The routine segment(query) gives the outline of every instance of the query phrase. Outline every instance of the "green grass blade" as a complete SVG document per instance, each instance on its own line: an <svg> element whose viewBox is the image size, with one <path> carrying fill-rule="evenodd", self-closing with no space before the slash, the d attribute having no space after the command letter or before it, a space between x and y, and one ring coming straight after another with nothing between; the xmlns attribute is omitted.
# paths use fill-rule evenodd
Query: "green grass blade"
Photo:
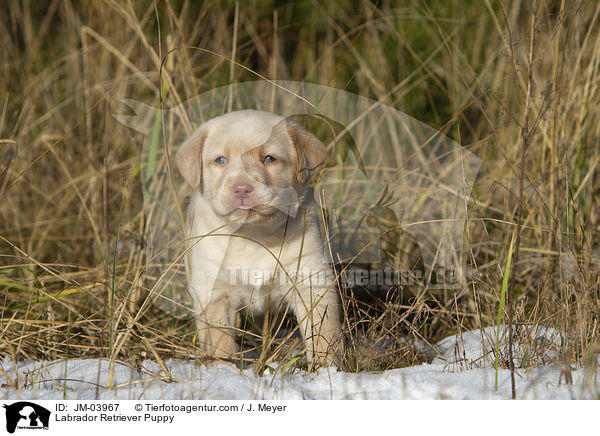
<svg viewBox="0 0 600 436"><path fill-rule="evenodd" d="M495 367L495 389L497 392L498 386L498 371L500 351L500 329L508 285L509 278L516 233L514 232L512 237L504 269L503 278L500 297L500 301L497 320L497 324L496 347L494 369Z"/></svg>
<svg viewBox="0 0 600 436"><path fill-rule="evenodd" d="M36 300L30 302L8 307L0 307L1 310L15 310L23 308L30 306L34 304L42 303L68 296L82 291L82 290L101 285L104 284L97 282L91 284L79 287L71 288L60 291L54 294L35 299ZM33 288L23 287L20 285L13 284L14 288L18 286L18 289L27 291L33 293L39 293L39 289Z"/></svg>

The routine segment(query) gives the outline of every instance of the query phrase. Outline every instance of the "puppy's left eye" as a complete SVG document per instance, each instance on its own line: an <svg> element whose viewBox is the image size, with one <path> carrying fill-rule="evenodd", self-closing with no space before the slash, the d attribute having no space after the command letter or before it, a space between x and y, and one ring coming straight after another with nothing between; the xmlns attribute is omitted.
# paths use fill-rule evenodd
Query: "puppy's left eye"
<svg viewBox="0 0 600 436"><path fill-rule="evenodd" d="M264 156L263 163L268 163L275 162L277 159L274 157L270 155Z"/></svg>

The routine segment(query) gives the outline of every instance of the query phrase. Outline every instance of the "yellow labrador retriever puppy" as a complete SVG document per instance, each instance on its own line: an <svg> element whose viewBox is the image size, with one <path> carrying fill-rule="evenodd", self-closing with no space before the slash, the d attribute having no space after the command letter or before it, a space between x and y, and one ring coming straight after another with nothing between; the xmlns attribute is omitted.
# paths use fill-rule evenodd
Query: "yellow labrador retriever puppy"
<svg viewBox="0 0 600 436"><path fill-rule="evenodd" d="M254 110L242 110L216 117L202 124L180 147L176 156L177 165L184 178L194 189L188 213L188 255L186 264L189 291L193 299L200 346L209 357L232 358L238 350L235 338L241 308L252 314L273 310L291 310L297 319L309 361L313 364L337 364L341 345L341 332L339 320L339 304L329 268L325 262L312 191L308 185L326 159L326 149L319 140L298 124L273 113Z"/></svg>

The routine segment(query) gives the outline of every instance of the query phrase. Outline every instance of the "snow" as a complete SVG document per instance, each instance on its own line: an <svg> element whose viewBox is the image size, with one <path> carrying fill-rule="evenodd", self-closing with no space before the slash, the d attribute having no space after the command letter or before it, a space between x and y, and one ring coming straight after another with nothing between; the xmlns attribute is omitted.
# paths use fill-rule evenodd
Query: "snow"
<svg viewBox="0 0 600 436"><path fill-rule="evenodd" d="M488 328L449 337L435 345L441 355L429 363L411 367L377 372L345 373L333 368L323 368L314 373L296 370L266 372L262 377L255 375L252 369L240 370L233 366L222 364L208 367L197 364L193 361L173 360L164 361L171 378L154 361L144 361L137 370L122 362L98 359L45 362L13 362L6 358L0 364L4 387L0 392L5 399L18 400L66 399L89 400L138 399L155 400L202 399L206 400L317 399L506 399L511 397L510 370L499 369L497 391L495 385L494 355L496 328ZM528 331L527 340L515 341L515 362L523 364L535 360L536 364L517 369L515 374L517 399L585 399L598 397L597 371L568 368L573 383L566 383L564 363L559 362L557 344L565 339L554 330L539 327ZM17 372L18 382L24 388L14 389ZM500 351L505 351L506 343L501 341ZM500 328L501 339L505 337L505 328Z"/></svg>

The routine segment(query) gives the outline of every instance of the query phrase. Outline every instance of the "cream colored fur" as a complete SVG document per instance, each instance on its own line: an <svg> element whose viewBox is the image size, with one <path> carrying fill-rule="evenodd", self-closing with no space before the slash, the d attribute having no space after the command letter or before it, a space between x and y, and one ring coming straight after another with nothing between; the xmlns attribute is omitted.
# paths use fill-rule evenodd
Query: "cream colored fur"
<svg viewBox="0 0 600 436"><path fill-rule="evenodd" d="M308 184L326 158L325 148L319 140L299 125L275 114L253 110L245 110L230 113L211 119L199 127L179 148L176 158L181 173L194 189L188 215L188 256L187 269L189 290L194 302L199 344L208 356L215 358L233 358L238 350L235 338L240 309L252 314L265 312L268 308L292 312L298 320L309 362L316 364L338 364L341 347L338 294L332 284L330 270L323 256L323 246L318 229L317 210Z"/></svg>

